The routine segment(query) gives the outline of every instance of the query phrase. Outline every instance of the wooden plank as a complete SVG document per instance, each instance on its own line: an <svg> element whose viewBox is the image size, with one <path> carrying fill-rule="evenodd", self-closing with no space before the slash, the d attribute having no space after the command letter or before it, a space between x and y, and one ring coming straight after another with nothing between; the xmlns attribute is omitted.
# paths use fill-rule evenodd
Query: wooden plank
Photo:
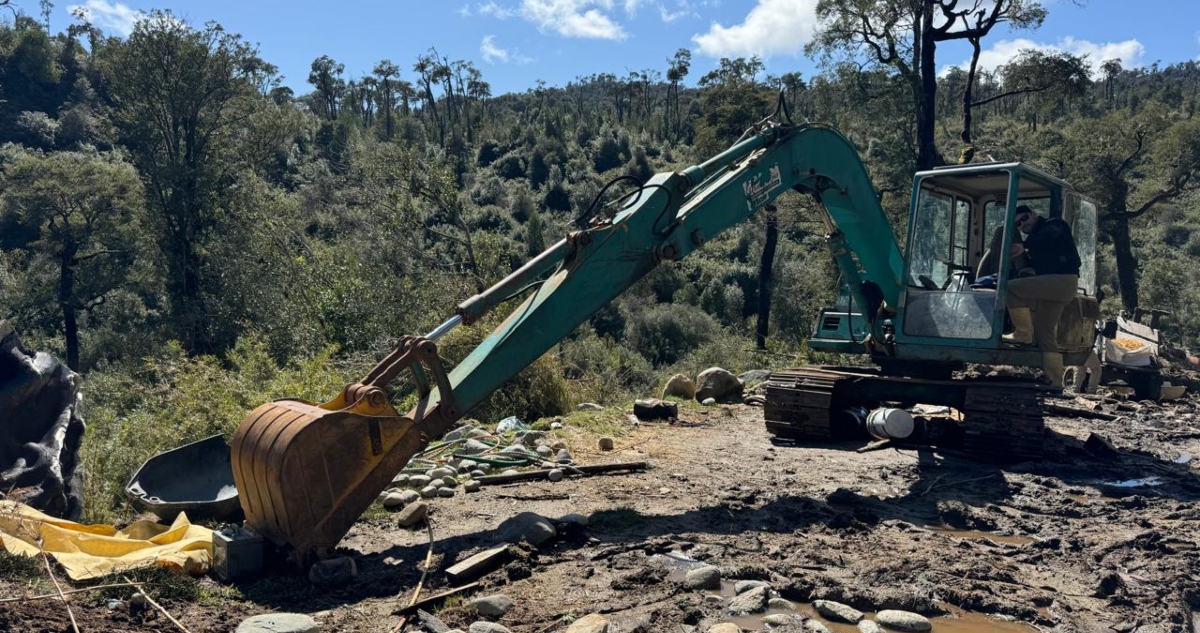
<svg viewBox="0 0 1200 633"><path fill-rule="evenodd" d="M445 573L451 582L458 583L472 580L492 571L507 562L510 556L507 544L501 544L479 553L449 567Z"/></svg>

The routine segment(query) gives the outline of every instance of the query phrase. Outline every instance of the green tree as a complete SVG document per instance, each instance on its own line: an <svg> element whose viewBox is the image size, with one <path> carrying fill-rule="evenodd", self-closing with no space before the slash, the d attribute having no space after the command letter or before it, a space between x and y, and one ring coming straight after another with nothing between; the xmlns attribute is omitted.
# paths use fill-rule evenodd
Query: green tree
<svg viewBox="0 0 1200 633"><path fill-rule="evenodd" d="M344 65L335 61L327 55L323 55L312 62L308 81L315 89L319 106L319 114L330 121L337 118L341 102L347 90L347 85L341 76L344 71Z"/></svg>
<svg viewBox="0 0 1200 633"><path fill-rule="evenodd" d="M64 335L67 365L80 370L80 312L93 309L102 304L107 294L124 285L138 248L144 210L142 185L134 168L114 157L67 152L46 155L23 153L7 164L0 176L4 222L22 225L35 232L36 237L24 246L29 250L54 262L57 270L57 288L58 326Z"/></svg>
<svg viewBox="0 0 1200 633"><path fill-rule="evenodd" d="M236 154L238 134L257 110L268 102L260 91L264 77L274 76L274 68L262 61L244 40L213 23L196 30L168 12L155 12L137 23L127 42L112 41L100 52L121 133L147 186L149 204L168 271L168 289L175 332L190 352L216 350L205 294L217 281L205 278L205 240L216 238L222 199L239 169L245 168Z"/></svg>
<svg viewBox="0 0 1200 633"><path fill-rule="evenodd" d="M864 53L872 63L892 68L908 84L917 131L917 169L927 169L942 163L935 140L937 76L936 51L938 43L956 40L966 40L977 45L997 24L1008 23L1015 28L1036 28L1045 20L1046 12L1038 0L819 0L816 11L821 24L815 38L808 46L809 50L844 54L853 57Z"/></svg>

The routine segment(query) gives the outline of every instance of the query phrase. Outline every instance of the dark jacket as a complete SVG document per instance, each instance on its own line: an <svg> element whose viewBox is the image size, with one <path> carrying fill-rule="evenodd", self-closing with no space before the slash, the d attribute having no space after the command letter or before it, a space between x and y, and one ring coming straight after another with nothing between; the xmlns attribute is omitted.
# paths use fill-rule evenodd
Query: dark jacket
<svg viewBox="0 0 1200 633"><path fill-rule="evenodd" d="M1024 246L1034 269L1038 275L1059 274L1079 275L1081 261L1068 225L1060 218L1040 219L1024 241Z"/></svg>

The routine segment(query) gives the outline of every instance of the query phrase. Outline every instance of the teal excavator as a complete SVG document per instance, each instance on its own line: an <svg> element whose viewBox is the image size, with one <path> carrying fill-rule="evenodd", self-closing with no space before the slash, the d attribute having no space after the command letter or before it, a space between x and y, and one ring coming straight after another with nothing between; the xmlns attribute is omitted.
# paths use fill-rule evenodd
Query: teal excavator
<svg viewBox="0 0 1200 633"><path fill-rule="evenodd" d="M951 372L967 363L1042 367L1041 352L1002 342L1014 210L1020 204L1070 223L1083 261L1078 294L1060 323L1060 349L1069 365L1083 362L1094 341L1096 208L1063 181L1021 163L968 164L919 172L914 176L906 250L900 247L856 148L845 137L827 126L793 123L779 113L759 123L732 147L700 165L653 176L639 188L581 221L574 231L491 288L459 304L453 316L425 336L402 337L376 367L327 403L281 400L257 407L238 427L231 448L234 477L248 525L287 550L298 563L327 554L409 460L502 385L657 266L682 259L717 234L752 217L789 189L814 197L827 231L828 247L842 274L842 297L834 307L821 311L810 345L815 349L868 355L874 368L803 368L774 372L767 383L764 413L767 430L775 436L806 441L840 437L841 412L888 403L927 403L961 410L964 448L1001 457L1029 458L1040 455L1043 430L1038 390L1006 382L951 379ZM488 311L523 292L529 295L478 347L449 371L442 363L435 342L454 327L475 322ZM402 375L415 387L417 402L405 415L394 409L385 388ZM987 253L991 238L1003 232L999 253ZM993 287L978 287L979 278L992 275Z"/></svg>

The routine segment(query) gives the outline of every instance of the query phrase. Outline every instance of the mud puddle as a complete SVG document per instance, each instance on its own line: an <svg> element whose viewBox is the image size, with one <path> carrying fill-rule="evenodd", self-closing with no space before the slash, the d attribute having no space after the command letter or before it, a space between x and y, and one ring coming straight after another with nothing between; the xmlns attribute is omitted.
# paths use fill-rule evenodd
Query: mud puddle
<svg viewBox="0 0 1200 633"><path fill-rule="evenodd" d="M1022 546L1035 542L1035 538L1024 536L1006 536L984 531L974 530L965 530L946 527L935 527L929 529L933 532L939 534L961 539L986 540L1001 544L1005 544L1017 546Z"/></svg>

